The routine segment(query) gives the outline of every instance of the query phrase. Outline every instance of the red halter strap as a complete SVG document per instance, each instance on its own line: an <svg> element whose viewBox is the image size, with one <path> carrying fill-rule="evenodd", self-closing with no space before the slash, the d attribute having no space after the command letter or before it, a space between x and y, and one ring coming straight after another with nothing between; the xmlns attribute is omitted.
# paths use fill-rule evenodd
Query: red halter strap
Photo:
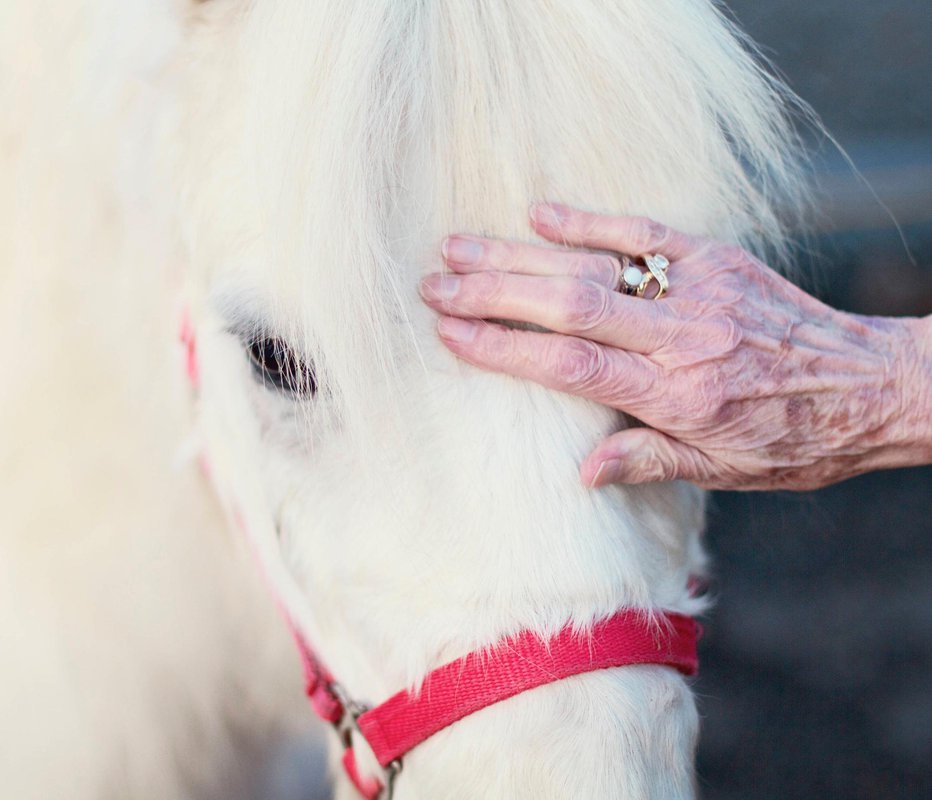
<svg viewBox="0 0 932 800"><path fill-rule="evenodd" d="M575 675L608 668L640 664L671 666L685 675L696 675L698 664L696 645L702 629L692 618L672 612L656 613L625 609L581 632L567 626L549 640L525 630L488 650L476 651L428 673L419 692L402 691L370 710L352 702L324 668L300 635L296 636L304 660L309 694L316 712L340 731L346 751L343 758L344 767L365 800L377 800L400 770L402 757L434 734L470 714L531 689ZM354 730L363 735L388 776L385 783L359 775L352 748L351 735Z"/></svg>

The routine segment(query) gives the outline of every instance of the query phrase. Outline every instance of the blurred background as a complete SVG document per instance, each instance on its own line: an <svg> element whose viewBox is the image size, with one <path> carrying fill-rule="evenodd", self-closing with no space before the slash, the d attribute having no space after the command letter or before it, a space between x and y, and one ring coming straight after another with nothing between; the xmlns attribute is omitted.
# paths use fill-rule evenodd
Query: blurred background
<svg viewBox="0 0 932 800"><path fill-rule="evenodd" d="M713 496L708 538L716 575L711 588L717 601L702 644L703 670L696 687L703 723L699 762L700 786L705 800L789 798L932 798L932 467L867 475L818 492L766 494L717 493ZM932 312L932 9L929 0L766 0L730 0L729 8L799 95L811 104L862 174L860 179L830 142L813 139L814 167L820 188L819 213L800 265L805 286L835 307L867 314L922 315Z"/></svg>

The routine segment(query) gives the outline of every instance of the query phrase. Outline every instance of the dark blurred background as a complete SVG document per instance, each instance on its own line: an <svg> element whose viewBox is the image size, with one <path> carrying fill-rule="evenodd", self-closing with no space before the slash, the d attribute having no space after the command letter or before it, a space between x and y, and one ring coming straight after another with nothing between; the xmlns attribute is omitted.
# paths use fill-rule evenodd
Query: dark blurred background
<svg viewBox="0 0 932 800"><path fill-rule="evenodd" d="M714 494L707 541L716 566L712 589L717 601L702 644L703 668L696 688L704 722L699 761L700 784L705 800L748 798L932 798L932 467L866 475L816 493ZM830 142L812 136L820 210L800 262L803 284L835 307L868 314L921 315L932 313L932 2L928 0L730 0L729 8L799 95L809 102L857 166L861 179Z"/></svg>

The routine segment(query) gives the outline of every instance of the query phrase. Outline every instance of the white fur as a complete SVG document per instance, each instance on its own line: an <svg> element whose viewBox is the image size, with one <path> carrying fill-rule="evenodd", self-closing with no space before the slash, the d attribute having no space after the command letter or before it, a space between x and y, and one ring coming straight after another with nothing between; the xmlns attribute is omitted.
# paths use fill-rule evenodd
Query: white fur
<svg viewBox="0 0 932 800"><path fill-rule="evenodd" d="M415 293L418 276L440 269L439 241L449 231L470 231L527 240L528 202L545 198L618 212L645 213L684 229L757 245L781 242L773 206L798 202L797 166L778 86L759 71L723 18L705 0L622 0L615 2L349 0L207 4L195 14L176 157L191 264L190 293L204 345L204 388L199 421L228 501L244 517L278 591L353 696L375 702L419 681L428 669L523 628L550 633L569 620L581 625L623 606L699 611L686 589L687 575L700 569L701 495L681 483L590 492L578 484L577 465L588 448L622 423L616 413L509 378L480 373L445 354ZM397 797L671 798L692 796L696 712L684 680L669 669L644 666L579 677L519 696L458 723L410 753ZM323 391L309 403L276 396L252 382L241 344L227 329L236 320L259 320L314 360Z"/></svg>
<svg viewBox="0 0 932 800"><path fill-rule="evenodd" d="M193 459L178 457L190 429L189 393L176 340L181 262L161 198L156 146L168 95L162 78L181 40L175 8L141 0L0 4L0 341L4 341L0 393L0 796L6 800L200 800L256 797L260 769L269 747L290 728L286 707L303 713L298 662L245 549L231 534Z"/></svg>

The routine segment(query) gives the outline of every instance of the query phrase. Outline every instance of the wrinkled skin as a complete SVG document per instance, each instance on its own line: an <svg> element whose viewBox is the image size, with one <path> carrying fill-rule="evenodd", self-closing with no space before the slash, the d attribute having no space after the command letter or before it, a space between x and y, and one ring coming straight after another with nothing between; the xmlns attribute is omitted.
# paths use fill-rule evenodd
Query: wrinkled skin
<svg viewBox="0 0 932 800"><path fill-rule="evenodd" d="M645 218L600 216L553 204L532 208L532 224L538 235L560 244L636 255L659 252L669 257L670 294L654 301L619 293L620 260L605 253L544 247L469 236L451 236L442 246L449 273L428 276L420 288L425 301L442 315L437 326L442 340L458 357L483 368L509 373L619 409L645 423L607 437L581 464L581 478L589 486L683 479L714 489L813 489L874 469L932 461L932 328L931 318L899 320L856 316L834 310L806 294L739 247L687 235ZM535 332L492 323L487 318L532 323L551 332Z"/></svg>

